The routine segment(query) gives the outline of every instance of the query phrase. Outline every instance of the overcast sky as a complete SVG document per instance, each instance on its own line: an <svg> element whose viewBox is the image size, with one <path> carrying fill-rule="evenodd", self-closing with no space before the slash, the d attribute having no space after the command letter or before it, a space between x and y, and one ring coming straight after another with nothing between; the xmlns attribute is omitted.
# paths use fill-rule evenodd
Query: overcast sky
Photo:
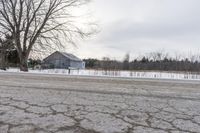
<svg viewBox="0 0 200 133"><path fill-rule="evenodd" d="M71 48L70 50L80 57L85 58L91 57L100 59L106 56L117 59L122 59L124 55L128 52L133 57L150 52L154 51L163 50L173 53L178 52L183 53L187 53L192 52L197 53L200 49L200 10L199 6L200 4L200 0L94 0L89 6L93 16L98 22L101 32L90 39L79 44L78 43L78 48Z"/></svg>

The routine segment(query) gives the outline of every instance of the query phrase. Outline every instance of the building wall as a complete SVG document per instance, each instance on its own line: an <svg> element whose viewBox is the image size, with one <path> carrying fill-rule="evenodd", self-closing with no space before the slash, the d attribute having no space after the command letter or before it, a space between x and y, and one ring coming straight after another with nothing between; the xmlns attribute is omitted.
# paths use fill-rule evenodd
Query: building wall
<svg viewBox="0 0 200 133"><path fill-rule="evenodd" d="M55 53L49 56L49 57L44 60L44 64L46 64L51 68L68 68L70 65L70 60L58 53Z"/></svg>
<svg viewBox="0 0 200 133"><path fill-rule="evenodd" d="M43 64L48 68L53 68L66 69L70 67L71 68L80 69L84 69L85 67L85 63L82 61L75 61L71 60L64 56L59 53L55 52L57 53L54 53L45 59Z"/></svg>
<svg viewBox="0 0 200 133"><path fill-rule="evenodd" d="M70 67L80 69L85 69L85 62L81 61L70 61Z"/></svg>

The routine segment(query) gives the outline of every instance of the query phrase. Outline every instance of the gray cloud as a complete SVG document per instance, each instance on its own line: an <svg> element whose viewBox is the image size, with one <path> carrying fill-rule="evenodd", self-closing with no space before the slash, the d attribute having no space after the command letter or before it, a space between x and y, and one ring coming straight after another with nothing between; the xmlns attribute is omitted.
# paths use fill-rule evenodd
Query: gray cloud
<svg viewBox="0 0 200 133"><path fill-rule="evenodd" d="M179 51L181 52L192 51L196 52L200 47L200 7L199 9L200 1L198 0L116 0L95 0L92 6L94 11L94 15L100 20L100 26L102 31L96 38L91 41L85 43L79 50L79 55L98 57L107 56L117 57L121 56L127 52L133 53L144 53L150 51L161 49L165 49L171 51ZM91 51L102 51L104 52L94 53ZM93 50L87 52L87 48Z"/></svg>

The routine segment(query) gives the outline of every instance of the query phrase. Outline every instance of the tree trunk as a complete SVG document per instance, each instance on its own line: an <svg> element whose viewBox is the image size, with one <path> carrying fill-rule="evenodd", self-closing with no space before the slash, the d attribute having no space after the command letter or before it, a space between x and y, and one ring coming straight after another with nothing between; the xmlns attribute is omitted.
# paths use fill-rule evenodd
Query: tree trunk
<svg viewBox="0 0 200 133"><path fill-rule="evenodd" d="M20 71L27 72L28 72L28 62L27 64L28 59L27 56L22 55L21 57L20 55Z"/></svg>

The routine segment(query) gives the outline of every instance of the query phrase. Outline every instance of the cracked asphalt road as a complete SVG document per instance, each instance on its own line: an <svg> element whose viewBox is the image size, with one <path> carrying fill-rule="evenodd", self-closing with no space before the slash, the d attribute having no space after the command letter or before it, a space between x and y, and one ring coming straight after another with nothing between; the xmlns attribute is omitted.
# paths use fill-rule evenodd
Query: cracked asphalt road
<svg viewBox="0 0 200 133"><path fill-rule="evenodd" d="M162 80L113 78L93 77L84 77L57 75L43 75L31 74L9 73L0 73L0 133L200 133L200 81L184 81Z"/></svg>

